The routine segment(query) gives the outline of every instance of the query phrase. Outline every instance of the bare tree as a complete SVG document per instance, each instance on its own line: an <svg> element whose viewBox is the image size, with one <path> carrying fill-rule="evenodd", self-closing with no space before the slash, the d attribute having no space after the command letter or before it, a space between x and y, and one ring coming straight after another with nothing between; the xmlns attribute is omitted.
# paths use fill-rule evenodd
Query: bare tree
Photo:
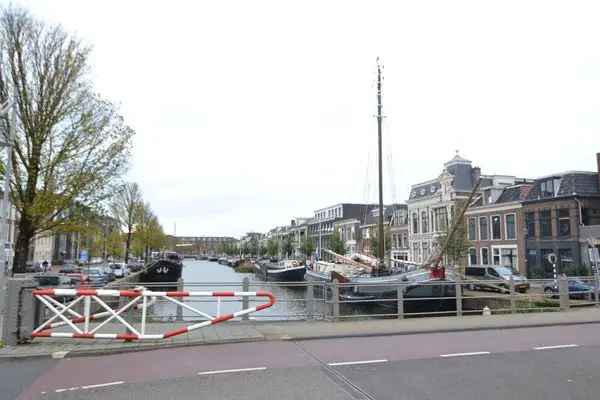
<svg viewBox="0 0 600 400"><path fill-rule="evenodd" d="M12 201L19 213L18 234L15 249L14 272L22 272L25 267L30 242L36 233L58 229L77 222L76 205L95 207L112 191L114 181L122 175L127 166L133 130L128 127L113 105L95 94L89 78L88 60L90 49L68 34L59 26L46 24L33 18L25 9L10 7L0 9L0 102L7 100L15 102L17 111L16 136L13 148L13 179L11 183ZM0 138L8 141L9 121L0 121Z"/></svg>
<svg viewBox="0 0 600 400"><path fill-rule="evenodd" d="M133 231L136 224L139 220L139 216L143 210L144 206L142 199L142 194L138 184L136 183L126 183L118 190L111 204L112 215L121 225L125 229L126 235L125 263L128 263L131 246L132 236Z"/></svg>

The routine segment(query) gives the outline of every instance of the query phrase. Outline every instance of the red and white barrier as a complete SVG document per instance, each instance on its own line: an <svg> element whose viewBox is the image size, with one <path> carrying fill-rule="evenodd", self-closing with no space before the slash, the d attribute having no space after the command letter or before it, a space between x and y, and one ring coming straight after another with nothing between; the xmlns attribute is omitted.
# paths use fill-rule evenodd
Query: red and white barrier
<svg viewBox="0 0 600 400"><path fill-rule="evenodd" d="M270 292L260 291L255 292L211 291L174 291L154 292L140 288L133 290L82 289L42 289L33 291L33 295L49 309L54 315L33 331L32 337L78 338L83 339L112 339L133 340L164 339L188 332L262 310L271 307L275 302L275 298ZM207 319L206 321L186 326L159 334L146 334L147 308L158 299L164 299L195 313ZM220 301L221 297L263 297L269 299L266 303L230 314L220 315ZM212 316L179 300L188 297L217 297L217 316ZM141 326L139 331L122 317L122 314L131 308L136 308L142 310ZM118 320L129 332L123 333L99 333L100 329L114 319ZM118 309L113 309L103 301L100 297L121 297L132 298L129 302ZM71 296L75 297L70 303L62 304L52 297ZM106 311L93 314L90 313L92 300ZM73 332L52 332L52 328L68 325ZM83 301L83 314L76 312L73 307ZM90 322L99 320L108 318L90 330ZM76 325L84 323L83 329ZM70 318L65 315L69 314Z"/></svg>

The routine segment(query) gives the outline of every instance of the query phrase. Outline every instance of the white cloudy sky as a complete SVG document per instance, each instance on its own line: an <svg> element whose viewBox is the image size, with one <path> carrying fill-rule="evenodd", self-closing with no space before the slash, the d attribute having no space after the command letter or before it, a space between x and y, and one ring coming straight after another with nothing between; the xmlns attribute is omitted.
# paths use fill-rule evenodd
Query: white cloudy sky
<svg viewBox="0 0 600 400"><path fill-rule="evenodd" d="M93 46L93 75L99 92L119 104L129 124L138 132L129 178L138 182L168 231L188 235L239 235L248 230L263 231L336 202L375 201L376 122L375 118L375 58L380 55L385 65L384 108L387 118L384 125L386 201L405 201L410 184L436 177L457 148L484 172L534 177L565 170L595 170L595 152L600 151L600 4L596 1L362 1L245 1L18 0L40 18L60 23Z"/></svg>

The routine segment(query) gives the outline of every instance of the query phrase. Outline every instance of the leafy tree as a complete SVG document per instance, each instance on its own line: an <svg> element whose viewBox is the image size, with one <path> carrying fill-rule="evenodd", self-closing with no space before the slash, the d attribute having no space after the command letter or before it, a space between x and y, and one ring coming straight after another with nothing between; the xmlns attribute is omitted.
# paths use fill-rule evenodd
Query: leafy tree
<svg viewBox="0 0 600 400"><path fill-rule="evenodd" d="M294 248L292 240L290 236L286 236L283 240L282 242L282 246L281 246L284 257L289 257L293 254L294 250Z"/></svg>
<svg viewBox="0 0 600 400"><path fill-rule="evenodd" d="M279 252L279 244L277 240L272 238L268 240L266 248L266 252L268 256L273 257L277 256Z"/></svg>
<svg viewBox="0 0 600 400"><path fill-rule="evenodd" d="M118 230L113 230L106 235L106 257L122 257L123 253L124 243L124 237L122 233Z"/></svg>
<svg viewBox="0 0 600 400"><path fill-rule="evenodd" d="M125 230L126 235L125 248L125 263L128 263L134 226L139 220L144 206L142 200L142 194L137 183L127 183L120 187L113 199L111 206L112 215L121 225Z"/></svg>
<svg viewBox="0 0 600 400"><path fill-rule="evenodd" d="M0 9L0 103L8 100L15 103L17 114L15 137L12 149L12 166L14 174L11 183L11 199L19 214L18 231L15 248L14 272L24 272L31 240L37 233L59 230L73 220L70 208L75 204L96 208L112 192L113 184L123 173L127 165L133 132L126 124L113 105L96 94L90 79L90 48L68 34L59 25L50 25L35 19L25 9L10 6ZM0 139L9 141L10 124L8 120L0 120Z"/></svg>
<svg viewBox="0 0 600 400"><path fill-rule="evenodd" d="M301 247L300 247L303 254L307 257L311 256L315 251L315 245L313 241L309 238L304 238L301 243Z"/></svg>
<svg viewBox="0 0 600 400"><path fill-rule="evenodd" d="M371 241L370 245L373 255L378 258L383 256L379 254L379 239L376 232L377 227L371 230ZM384 226L384 253L383 258L390 251L391 247L391 232L389 226Z"/></svg>
<svg viewBox="0 0 600 400"><path fill-rule="evenodd" d="M259 251L259 245L258 238L257 240L254 236L250 241L249 244L249 248L248 250L250 255L258 255Z"/></svg>
<svg viewBox="0 0 600 400"><path fill-rule="evenodd" d="M267 254L267 247L262 243L260 243L259 248L259 256L263 256L263 255Z"/></svg>
<svg viewBox="0 0 600 400"><path fill-rule="evenodd" d="M340 235L339 230L335 229L331 236L329 243L329 246L330 250L337 254L344 255L346 251L345 246L345 244L341 238Z"/></svg>
<svg viewBox="0 0 600 400"><path fill-rule="evenodd" d="M135 224L135 233L133 239L133 246L136 254L143 258L147 261L149 259L150 251L154 249L159 249L167 244L167 238L157 218L153 213L148 203L144 203L139 210Z"/></svg>

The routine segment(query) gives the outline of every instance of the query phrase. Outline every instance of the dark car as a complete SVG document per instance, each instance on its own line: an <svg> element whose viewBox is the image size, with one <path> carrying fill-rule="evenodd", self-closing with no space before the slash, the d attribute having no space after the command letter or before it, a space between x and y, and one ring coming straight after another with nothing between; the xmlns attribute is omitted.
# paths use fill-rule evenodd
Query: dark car
<svg viewBox="0 0 600 400"><path fill-rule="evenodd" d="M81 268L77 266L70 264L66 264L59 268L59 273L68 274L80 273L81 272Z"/></svg>
<svg viewBox="0 0 600 400"><path fill-rule="evenodd" d="M107 282L104 272L104 271L98 268L90 268L85 272L87 272L88 280L89 284L94 287L99 287L104 286Z"/></svg>
<svg viewBox="0 0 600 400"><path fill-rule="evenodd" d="M593 292L593 287L589 285L578 279L568 279L568 290L570 299L585 299L590 298ZM557 280L549 283L544 286L544 292L548 297L557 298L559 297L559 288Z"/></svg>
<svg viewBox="0 0 600 400"><path fill-rule="evenodd" d="M73 282L70 278L64 275L54 274L37 274L32 277L37 283L39 287L58 287L71 286Z"/></svg>
<svg viewBox="0 0 600 400"><path fill-rule="evenodd" d="M144 264L143 262L135 261L137 262L132 262L128 264L128 269L132 272L138 272L142 270L144 266Z"/></svg>

